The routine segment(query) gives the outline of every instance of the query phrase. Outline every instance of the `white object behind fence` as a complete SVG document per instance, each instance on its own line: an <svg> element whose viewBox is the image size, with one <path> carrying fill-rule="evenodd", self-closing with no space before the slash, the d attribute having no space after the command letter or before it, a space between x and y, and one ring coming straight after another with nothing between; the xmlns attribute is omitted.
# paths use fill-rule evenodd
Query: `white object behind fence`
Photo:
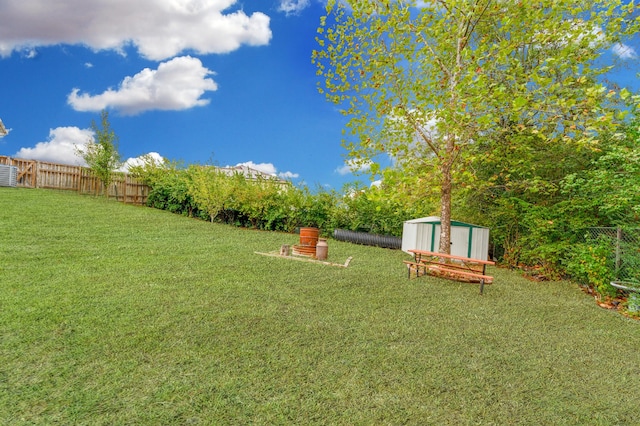
<svg viewBox="0 0 640 426"><path fill-rule="evenodd" d="M0 186L9 187L17 187L17 176L18 170L16 166L0 165Z"/></svg>

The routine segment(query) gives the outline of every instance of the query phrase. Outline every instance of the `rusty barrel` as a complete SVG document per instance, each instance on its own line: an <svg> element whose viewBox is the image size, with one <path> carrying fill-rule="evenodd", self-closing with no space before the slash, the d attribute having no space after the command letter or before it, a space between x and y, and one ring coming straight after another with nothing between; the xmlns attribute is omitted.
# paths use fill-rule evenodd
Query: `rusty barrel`
<svg viewBox="0 0 640 426"><path fill-rule="evenodd" d="M300 229L300 245L305 246L316 247L319 235L319 229L310 227L304 227Z"/></svg>

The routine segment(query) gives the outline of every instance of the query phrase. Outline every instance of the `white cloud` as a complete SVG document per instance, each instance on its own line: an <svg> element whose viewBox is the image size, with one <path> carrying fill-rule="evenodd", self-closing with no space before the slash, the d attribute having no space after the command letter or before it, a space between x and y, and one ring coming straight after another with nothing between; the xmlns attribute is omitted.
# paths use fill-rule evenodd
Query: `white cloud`
<svg viewBox="0 0 640 426"><path fill-rule="evenodd" d="M48 46L60 44L81 44L96 50L113 50L122 51L126 45L134 45L140 54L149 59L161 61L189 50L202 54L231 52L243 45L267 45L271 39L270 18L260 11L249 15L240 9L233 12L223 13L236 4L235 0L30 0L2 2L1 10L2 22L0 29L0 56L7 56L17 50L32 50L40 46Z"/></svg>
<svg viewBox="0 0 640 426"><path fill-rule="evenodd" d="M335 172L341 175L346 175L350 173L357 172L365 172L369 170L371 166L371 162L367 161L360 163L353 160L347 160L344 165L336 169Z"/></svg>
<svg viewBox="0 0 640 426"><path fill-rule="evenodd" d="M194 107L207 105L209 101L200 97L207 91L217 91L217 84L207 76L214 73L204 67L199 59L188 56L184 56L159 64L157 71L146 68L132 77L126 77L120 84L117 90L109 89L98 95L81 94L79 89L75 88L68 96L68 102L76 111L100 111L107 108L116 109L127 115L131 115L150 110L182 110Z"/></svg>
<svg viewBox="0 0 640 426"><path fill-rule="evenodd" d="M83 159L79 157L76 153L77 146L84 146L88 142L93 140L93 131L89 129L81 129L77 127L59 127L54 129L50 129L49 136L47 141L37 143L34 148L21 148L14 156L19 158L64 164L77 165L86 165Z"/></svg>
<svg viewBox="0 0 640 426"><path fill-rule="evenodd" d="M624 60L630 60L637 59L638 55L633 47L620 43L616 43L612 48L613 53L617 56Z"/></svg>
<svg viewBox="0 0 640 426"><path fill-rule="evenodd" d="M350 173L352 172L351 167L347 164L344 165L336 169L335 172L336 172L341 175L345 175Z"/></svg>
<svg viewBox="0 0 640 426"><path fill-rule="evenodd" d="M309 0L281 0L278 10L288 15L294 15L299 13L303 10L309 6L310 2Z"/></svg>
<svg viewBox="0 0 640 426"><path fill-rule="evenodd" d="M142 166L150 163L157 166L162 166L165 162L165 158L156 152L149 152L149 153L133 158L128 158L122 165L119 169L119 171L128 172L131 167Z"/></svg>

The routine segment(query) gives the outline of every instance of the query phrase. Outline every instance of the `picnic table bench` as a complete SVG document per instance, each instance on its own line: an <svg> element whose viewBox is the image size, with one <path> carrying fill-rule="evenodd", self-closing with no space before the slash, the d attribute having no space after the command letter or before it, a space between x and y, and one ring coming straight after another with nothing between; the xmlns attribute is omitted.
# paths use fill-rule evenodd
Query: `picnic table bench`
<svg viewBox="0 0 640 426"><path fill-rule="evenodd" d="M430 273L436 276L468 282L480 282L480 292L482 295L485 284L491 284L493 281L493 277L486 274L486 265L495 265L495 262L486 260L475 259L458 256L415 249L407 250L414 255L414 261L402 261L407 265L408 271L408 276L410 279L413 271L416 277Z"/></svg>

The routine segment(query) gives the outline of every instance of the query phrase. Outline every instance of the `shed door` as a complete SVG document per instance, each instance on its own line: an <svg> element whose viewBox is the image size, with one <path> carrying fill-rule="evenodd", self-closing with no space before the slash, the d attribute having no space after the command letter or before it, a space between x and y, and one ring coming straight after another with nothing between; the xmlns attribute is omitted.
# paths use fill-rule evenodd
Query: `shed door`
<svg viewBox="0 0 640 426"><path fill-rule="evenodd" d="M469 243L470 227L451 226L451 247L450 254L463 257L469 257ZM433 229L431 236L433 237L426 249L431 251L438 252L439 250L441 226L429 224Z"/></svg>
<svg viewBox="0 0 640 426"><path fill-rule="evenodd" d="M470 228L466 227L452 226L451 231L451 254L457 256L465 257L469 257L469 242Z"/></svg>

